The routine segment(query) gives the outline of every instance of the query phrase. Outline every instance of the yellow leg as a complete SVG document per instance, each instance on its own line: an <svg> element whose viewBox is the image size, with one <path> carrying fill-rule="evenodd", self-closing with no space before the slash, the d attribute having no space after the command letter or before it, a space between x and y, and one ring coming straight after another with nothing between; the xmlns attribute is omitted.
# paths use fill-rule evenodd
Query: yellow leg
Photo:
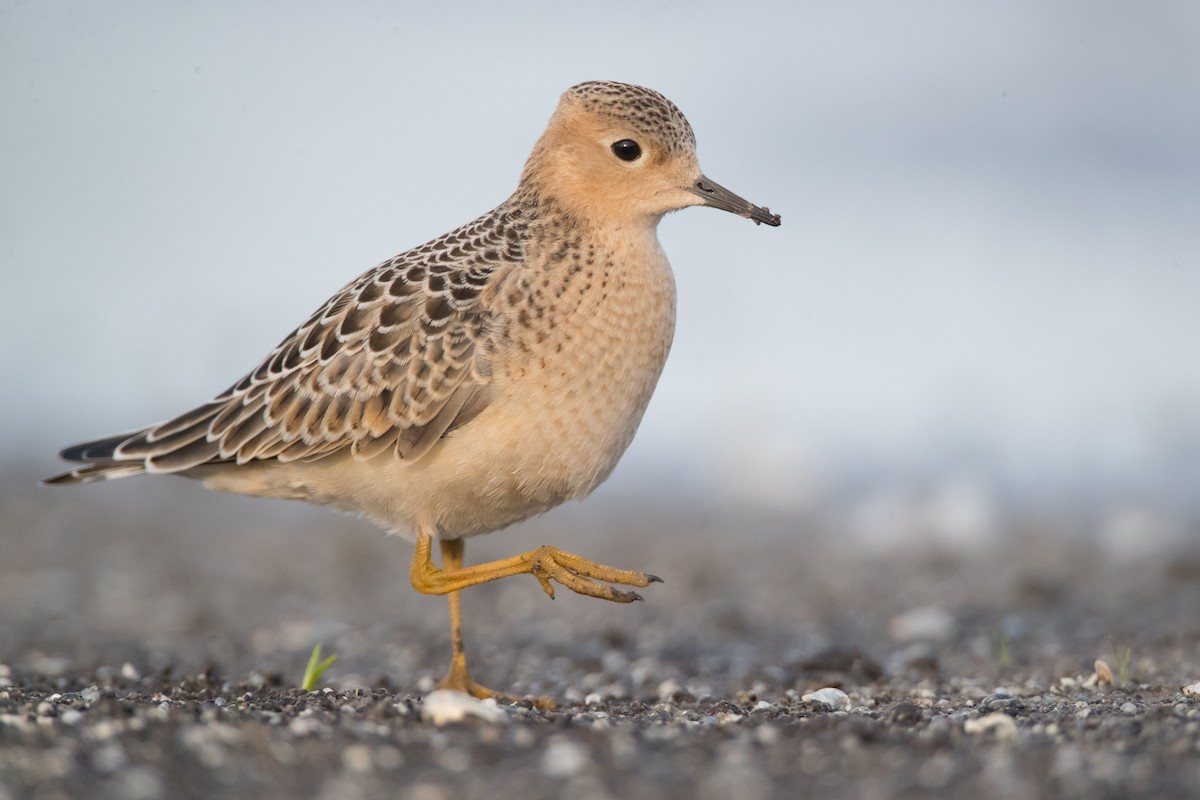
<svg viewBox="0 0 1200 800"><path fill-rule="evenodd" d="M491 697L499 699L509 699L500 693L482 686L470 678L467 668L461 625L461 607L459 591L455 590L448 593L452 641L452 656L450 668L445 676L437 683L438 688L460 691L481 699ZM440 541L443 566L444 571L453 571L462 569L464 544L461 539Z"/></svg>
<svg viewBox="0 0 1200 800"><path fill-rule="evenodd" d="M460 539L439 540L443 565L440 570L431 562L432 536L421 532L418 539L411 570L411 579L414 587L423 593L448 595L452 640L452 658L449 670L438 684L438 688L457 690L478 698L493 698L511 701L519 698L492 690L473 681L468 674L461 627L460 589L518 574L531 573L537 578L548 595L554 597L552 579L581 594L626 603L643 599L634 593L616 590L593 579L622 583L642 587L662 580L655 576L603 566L578 556L545 546L515 557L467 568L463 566L464 541ZM553 708L554 702L543 696L534 702L540 707Z"/></svg>

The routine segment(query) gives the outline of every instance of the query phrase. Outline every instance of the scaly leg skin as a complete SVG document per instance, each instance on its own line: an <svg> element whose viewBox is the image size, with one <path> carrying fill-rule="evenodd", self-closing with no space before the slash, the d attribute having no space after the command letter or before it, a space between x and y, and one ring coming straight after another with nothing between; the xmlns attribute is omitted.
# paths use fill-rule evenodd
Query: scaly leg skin
<svg viewBox="0 0 1200 800"><path fill-rule="evenodd" d="M438 684L438 688L461 691L480 699L489 697L510 702L520 699L482 686L471 679L467 669L461 626L460 590L469 586L523 573L534 574L550 598L555 596L551 578L581 594L626 603L643 599L633 592L621 591L597 582L592 578L642 587L652 582L662 582L656 576L604 566L548 546L512 558L467 568L463 567L464 542L460 539L440 540L443 568L439 569L432 563L431 552L432 536L420 532L411 569L412 585L419 591L429 594L447 594L450 606L452 637L452 662L446 675ZM556 705L546 696L533 701L540 708L552 708Z"/></svg>
<svg viewBox="0 0 1200 800"><path fill-rule="evenodd" d="M491 698L507 700L513 699L479 684L470 678L467 668L461 625L461 606L459 590L448 593L452 641L452 656L450 668L447 673L437 684L437 688L463 692L480 699ZM464 547L464 542L460 539L440 541L443 567L446 572L462 569Z"/></svg>
<svg viewBox="0 0 1200 800"><path fill-rule="evenodd" d="M422 531L418 536L410 574L412 584L417 591L428 594L447 594L475 585L521 574L533 574L549 597L555 597L552 580L580 594L625 603L641 600L641 596L633 592L618 590L602 582L644 587L662 580L654 575L609 567L550 546L544 546L514 557L473 566L439 569L433 564L431 556L432 536Z"/></svg>
<svg viewBox="0 0 1200 800"><path fill-rule="evenodd" d="M437 688L459 691L480 699L493 698L500 701L513 703L521 699L516 696L496 691L477 683L470 677L467 667L461 625L461 606L459 590L448 592L450 611L452 642L452 658L448 673L437 683ZM463 539L440 540L440 545L444 572L454 572L462 569L464 549ZM533 701L536 707L546 709L556 708L556 704L549 697L540 697Z"/></svg>

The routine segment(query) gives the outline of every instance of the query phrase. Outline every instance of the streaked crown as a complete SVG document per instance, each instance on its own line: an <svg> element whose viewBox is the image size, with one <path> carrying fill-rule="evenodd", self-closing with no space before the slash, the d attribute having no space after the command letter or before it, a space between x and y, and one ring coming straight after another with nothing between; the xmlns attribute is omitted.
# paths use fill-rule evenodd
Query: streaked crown
<svg viewBox="0 0 1200 800"><path fill-rule="evenodd" d="M624 122L653 136L672 153L690 152L695 150L695 137L689 122L675 104L658 92L641 86L609 81L589 81L577 85L566 91L562 97L576 99L585 110Z"/></svg>

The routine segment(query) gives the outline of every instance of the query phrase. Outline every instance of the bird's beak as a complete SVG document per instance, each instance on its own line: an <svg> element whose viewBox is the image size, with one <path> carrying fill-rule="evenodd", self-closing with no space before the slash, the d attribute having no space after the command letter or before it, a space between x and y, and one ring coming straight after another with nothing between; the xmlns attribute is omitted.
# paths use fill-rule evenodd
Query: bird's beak
<svg viewBox="0 0 1200 800"><path fill-rule="evenodd" d="M698 195L705 205L724 210L752 220L757 224L763 223L773 226L780 226L782 217L770 212L768 208L754 205L729 190L702 175L687 190Z"/></svg>

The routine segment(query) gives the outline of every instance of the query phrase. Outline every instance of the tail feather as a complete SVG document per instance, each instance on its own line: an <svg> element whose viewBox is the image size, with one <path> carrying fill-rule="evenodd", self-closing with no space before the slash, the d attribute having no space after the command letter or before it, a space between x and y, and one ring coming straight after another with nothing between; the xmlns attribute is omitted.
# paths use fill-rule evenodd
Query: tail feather
<svg viewBox="0 0 1200 800"><path fill-rule="evenodd" d="M143 463L124 463L110 462L108 463L94 463L85 465L42 481L42 485L64 485L81 484L142 474L146 471Z"/></svg>
<svg viewBox="0 0 1200 800"><path fill-rule="evenodd" d="M113 459L117 447L128 440L143 433L143 431L136 431L85 442L65 448L59 453L60 457L69 461L86 462Z"/></svg>
<svg viewBox="0 0 1200 800"><path fill-rule="evenodd" d="M63 449L59 455L65 460L85 463L69 471L42 481L43 485L68 485L120 478L147 472L143 460L129 461L117 460L116 451L121 444L144 434L144 430L121 434L81 443Z"/></svg>

